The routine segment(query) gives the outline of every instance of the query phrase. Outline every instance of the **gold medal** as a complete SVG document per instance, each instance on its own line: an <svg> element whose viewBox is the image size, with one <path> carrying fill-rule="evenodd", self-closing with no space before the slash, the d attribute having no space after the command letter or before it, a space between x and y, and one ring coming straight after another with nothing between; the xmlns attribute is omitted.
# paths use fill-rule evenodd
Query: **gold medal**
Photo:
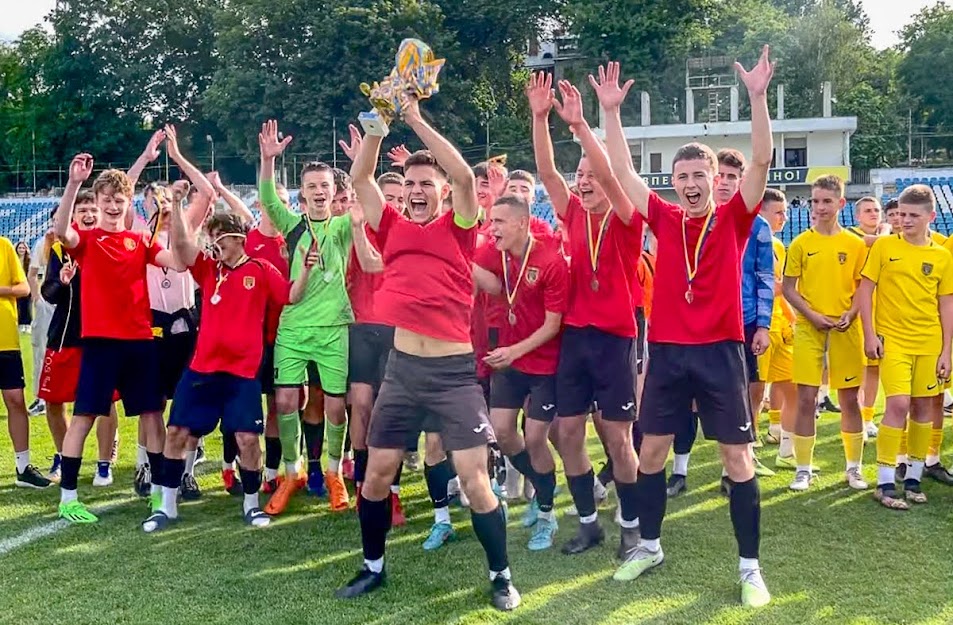
<svg viewBox="0 0 953 625"><path fill-rule="evenodd" d="M506 252L501 250L505 293L510 312L508 318L511 325L515 325L516 321L516 317L513 310L518 290L527 267L530 254L534 241L533 237L529 235L524 250L520 270L512 289L510 287L509 264Z"/></svg>
<svg viewBox="0 0 953 625"><path fill-rule="evenodd" d="M690 287L685 293L685 299L688 304L690 304L694 301L694 297L693 293Z"/></svg>
<svg viewBox="0 0 953 625"><path fill-rule="evenodd" d="M593 241L590 214L586 211L587 243L589 256L593 277L590 286L594 292L598 291L599 285L596 275L598 270L599 260L599 254L604 241L604 236L607 230L608 222L612 212L610 208L603 216L597 238L595 242Z"/></svg>
<svg viewBox="0 0 953 625"><path fill-rule="evenodd" d="M687 289L685 293L685 299L688 304L694 303L694 295L692 289L692 284L698 272L701 253L705 242L713 226L712 221L714 217L715 209L711 208L707 214L702 229L696 242L693 257L690 259L687 241L687 227L686 225L688 218L687 214L683 216L681 227L686 273Z"/></svg>
<svg viewBox="0 0 953 625"><path fill-rule="evenodd" d="M590 283L590 284L592 291L597 292L599 288L599 283L597 278L593 277Z"/></svg>
<svg viewBox="0 0 953 625"><path fill-rule="evenodd" d="M513 310L511 309L510 308L508 315L508 321L510 325L515 326L517 322L517 319L515 314Z"/></svg>

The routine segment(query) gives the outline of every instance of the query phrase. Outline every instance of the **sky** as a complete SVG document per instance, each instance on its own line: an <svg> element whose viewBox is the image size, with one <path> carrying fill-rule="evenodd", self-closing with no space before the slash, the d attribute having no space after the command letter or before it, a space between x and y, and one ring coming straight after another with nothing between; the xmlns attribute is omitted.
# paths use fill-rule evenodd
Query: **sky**
<svg viewBox="0 0 953 625"><path fill-rule="evenodd" d="M909 22L911 17L925 7L935 4L937 0L860 0L869 16L874 33L874 45L878 48L890 47L897 42L896 30ZM0 36L0 40L13 40L24 30L42 21L44 16L52 9L55 0L0 0Z"/></svg>

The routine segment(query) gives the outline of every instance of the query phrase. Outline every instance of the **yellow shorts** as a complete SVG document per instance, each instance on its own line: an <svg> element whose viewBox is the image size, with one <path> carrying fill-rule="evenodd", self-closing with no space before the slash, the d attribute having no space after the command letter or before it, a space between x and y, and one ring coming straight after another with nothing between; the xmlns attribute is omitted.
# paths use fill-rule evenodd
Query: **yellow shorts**
<svg viewBox="0 0 953 625"><path fill-rule="evenodd" d="M825 332L820 331L806 320L799 318L795 325L793 353L793 380L796 384L819 387L821 383L826 354L829 373L829 385L832 390L857 387L863 382L864 359L862 329L859 320L855 320L846 332L832 330Z"/></svg>
<svg viewBox="0 0 953 625"><path fill-rule="evenodd" d="M767 350L758 359L758 369L762 381L767 383L780 382L786 382L792 380L793 360L793 344L785 344L781 332L769 332L770 344Z"/></svg>
<svg viewBox="0 0 953 625"><path fill-rule="evenodd" d="M903 395L913 397L934 397L942 393L945 385L937 379L936 368L938 355L911 355L889 351L885 346L884 356L880 362L880 374L881 382L886 397Z"/></svg>

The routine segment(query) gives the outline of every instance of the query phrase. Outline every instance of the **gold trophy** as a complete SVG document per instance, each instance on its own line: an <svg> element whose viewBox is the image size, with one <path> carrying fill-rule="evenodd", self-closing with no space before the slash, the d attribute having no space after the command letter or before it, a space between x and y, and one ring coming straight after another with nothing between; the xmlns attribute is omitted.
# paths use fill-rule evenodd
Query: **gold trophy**
<svg viewBox="0 0 953 625"><path fill-rule="evenodd" d="M386 137L389 132L389 125L401 112L400 96L409 91L413 91L420 100L428 98L439 91L438 76L446 59L436 59L432 50L427 44L417 39L409 38L402 41L397 52L394 69L379 83L375 81L372 85L363 82L360 87L363 94L368 97L373 107L371 111L361 113L358 118L366 135Z"/></svg>

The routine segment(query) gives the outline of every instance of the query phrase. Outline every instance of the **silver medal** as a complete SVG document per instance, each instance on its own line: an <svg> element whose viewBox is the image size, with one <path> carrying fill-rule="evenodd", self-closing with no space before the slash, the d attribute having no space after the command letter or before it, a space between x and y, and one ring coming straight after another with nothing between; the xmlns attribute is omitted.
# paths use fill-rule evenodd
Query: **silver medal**
<svg viewBox="0 0 953 625"><path fill-rule="evenodd" d="M221 296L217 294L213 294L210 298L210 303L214 305L217 305L221 300Z"/></svg>
<svg viewBox="0 0 953 625"><path fill-rule="evenodd" d="M171 286L171 281L167 278L166 278L162 280L160 284L161 288L165 289L169 289Z"/></svg>
<svg viewBox="0 0 953 625"><path fill-rule="evenodd" d="M323 278L326 283L329 283L333 281L334 277L334 273L331 271L327 271L323 274Z"/></svg>

